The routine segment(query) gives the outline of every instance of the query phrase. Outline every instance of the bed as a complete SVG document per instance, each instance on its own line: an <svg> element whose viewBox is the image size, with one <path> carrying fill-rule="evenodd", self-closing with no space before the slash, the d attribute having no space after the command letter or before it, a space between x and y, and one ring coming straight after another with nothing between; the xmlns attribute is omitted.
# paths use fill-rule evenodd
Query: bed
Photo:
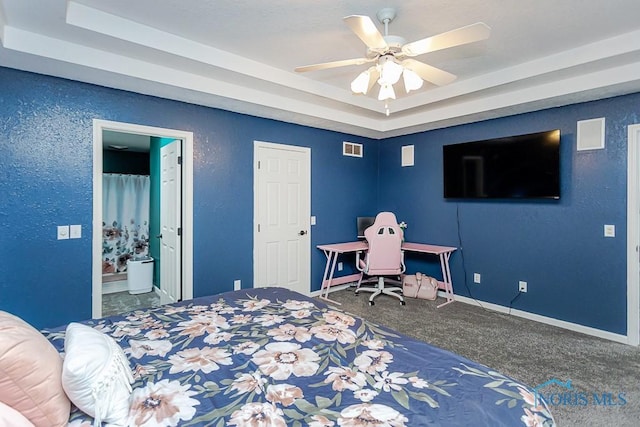
<svg viewBox="0 0 640 427"><path fill-rule="evenodd" d="M113 338L125 354L133 376L132 392L128 401L127 426L305 426L318 427L341 426L551 426L555 425L547 405L536 399L532 389L497 372L452 353L413 339L326 305L322 302L282 288L260 288L226 293L82 323L101 334ZM60 353L64 352L66 327L41 331ZM72 406L69 426L92 426L93 418Z"/></svg>

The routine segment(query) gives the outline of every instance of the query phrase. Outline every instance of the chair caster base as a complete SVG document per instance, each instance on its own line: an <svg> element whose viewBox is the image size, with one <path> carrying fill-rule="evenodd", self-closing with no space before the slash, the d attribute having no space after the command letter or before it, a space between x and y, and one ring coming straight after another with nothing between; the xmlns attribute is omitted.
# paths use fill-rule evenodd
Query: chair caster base
<svg viewBox="0 0 640 427"><path fill-rule="evenodd" d="M372 306L376 305L375 304L374 301L369 301L369 305Z"/></svg>
<svg viewBox="0 0 640 427"><path fill-rule="evenodd" d="M405 301L401 301L401 305L404 305L402 306L406 305L406 302Z"/></svg>

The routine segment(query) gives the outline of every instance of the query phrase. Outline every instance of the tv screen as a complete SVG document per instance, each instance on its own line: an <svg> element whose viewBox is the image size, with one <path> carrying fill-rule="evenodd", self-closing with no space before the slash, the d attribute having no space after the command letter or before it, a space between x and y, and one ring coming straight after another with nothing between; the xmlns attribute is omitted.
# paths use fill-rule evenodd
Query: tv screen
<svg viewBox="0 0 640 427"><path fill-rule="evenodd" d="M560 198L560 130L553 130L543 132L443 146L443 174L445 198L499 199L522 198Z"/></svg>

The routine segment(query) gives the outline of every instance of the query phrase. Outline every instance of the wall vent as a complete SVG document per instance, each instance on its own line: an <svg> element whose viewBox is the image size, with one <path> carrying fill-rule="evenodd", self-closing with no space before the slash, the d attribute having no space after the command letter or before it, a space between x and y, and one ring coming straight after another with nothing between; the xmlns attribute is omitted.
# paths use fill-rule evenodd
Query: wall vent
<svg viewBox="0 0 640 427"><path fill-rule="evenodd" d="M343 141L343 155L346 156L359 157L363 157L363 145L361 144Z"/></svg>
<svg viewBox="0 0 640 427"><path fill-rule="evenodd" d="M579 121L577 123L577 151L600 149L605 148L605 118L594 119Z"/></svg>

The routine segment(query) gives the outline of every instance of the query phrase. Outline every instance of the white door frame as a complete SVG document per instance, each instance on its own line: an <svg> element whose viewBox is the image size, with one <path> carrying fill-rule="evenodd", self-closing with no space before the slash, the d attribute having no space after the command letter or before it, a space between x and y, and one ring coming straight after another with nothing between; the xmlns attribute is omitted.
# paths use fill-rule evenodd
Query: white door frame
<svg viewBox="0 0 640 427"><path fill-rule="evenodd" d="M309 184L308 192L310 200L311 198L311 148L307 147L297 146L254 140L254 187L253 239L253 288L258 281L258 269L256 268L258 256L258 245L255 243L259 240L258 232L259 214L258 210L259 188L259 180L257 172L257 152L259 148L282 150L292 151L308 155L309 165ZM309 263L308 267L308 286L306 295L310 295L311 289L311 248L309 247L308 257L306 261ZM309 203L309 211L306 220L308 225L307 227L308 233L306 237L309 239L309 246L311 241L311 228L309 223L310 219L311 203Z"/></svg>
<svg viewBox="0 0 640 427"><path fill-rule="evenodd" d="M92 246L92 318L102 318L102 198L103 148L102 134L104 130L177 139L181 139L183 143L183 157L182 170L183 174L182 191L182 299L193 299L193 132L95 119L93 123L93 220L92 229L93 233Z"/></svg>
<svg viewBox="0 0 640 427"><path fill-rule="evenodd" d="M640 268L639 264L640 250L640 175L638 171L640 164L640 124L635 124L628 127L627 195L627 343L636 346L640 345Z"/></svg>

